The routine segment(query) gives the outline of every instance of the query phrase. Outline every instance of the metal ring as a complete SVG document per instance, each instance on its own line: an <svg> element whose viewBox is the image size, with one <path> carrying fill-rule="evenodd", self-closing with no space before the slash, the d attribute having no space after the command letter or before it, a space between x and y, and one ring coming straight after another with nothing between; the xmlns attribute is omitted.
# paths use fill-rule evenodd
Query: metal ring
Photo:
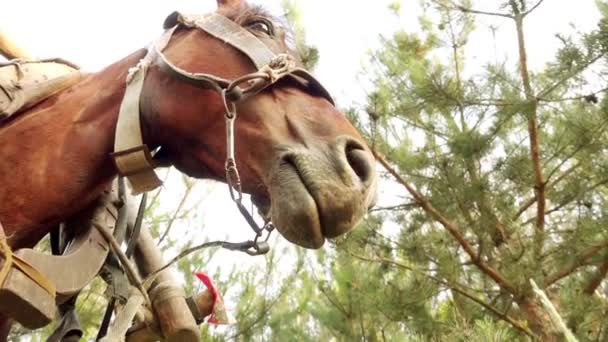
<svg viewBox="0 0 608 342"><path fill-rule="evenodd" d="M234 119L236 116L236 106L234 102L229 100L228 97L229 92L229 88L226 88L221 90L221 96L225 110L225 114L226 118L230 119Z"/></svg>

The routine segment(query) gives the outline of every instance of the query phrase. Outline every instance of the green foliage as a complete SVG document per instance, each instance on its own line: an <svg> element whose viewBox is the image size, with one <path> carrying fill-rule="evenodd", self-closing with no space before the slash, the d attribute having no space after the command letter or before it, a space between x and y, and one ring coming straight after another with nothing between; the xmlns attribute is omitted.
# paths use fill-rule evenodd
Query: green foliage
<svg viewBox="0 0 608 342"><path fill-rule="evenodd" d="M296 49L299 53L303 64L308 70L313 70L319 59L319 52L317 48L308 44L307 45L305 30L302 23L302 12L299 6L299 0L282 0L282 5L285 10L287 18L293 29L295 43Z"/></svg>
<svg viewBox="0 0 608 342"><path fill-rule="evenodd" d="M408 291L425 305L431 305L428 314L418 311L424 322L402 320L413 335L425 340L508 340L528 338L524 330L546 340L561 335L540 311L521 310L535 300L528 287L528 279L540 279L553 296L555 305L580 338L594 340L605 338L604 325L598 322L608 307L605 297L583 290L596 281L592 291L606 288L601 278L608 260L599 245L606 243L606 174L607 126L604 90L589 70L604 74L600 63L605 53L604 18L594 32L555 35L562 44L555 57L542 71L531 75L515 50L512 55L515 64L493 62L483 65L468 65L468 43L476 29L471 2L423 1L428 13L421 18L421 33L398 31L372 56L375 88L369 95L367 112L371 125L360 119L356 122L377 150L384 154L402 175L397 183L408 182L433 209L413 206L391 207L379 221L401 225L394 237L386 236L362 252L366 258L376 260L378 268L393 267L425 279L427 292ZM523 1L507 1L493 12L526 13L534 5ZM546 207L542 223L538 222L537 197L541 186ZM538 159L530 152L533 145L539 149ZM600 10L606 14L606 3L600 2ZM532 139L531 126L539 128ZM465 244L471 248L471 254L464 252Z"/></svg>

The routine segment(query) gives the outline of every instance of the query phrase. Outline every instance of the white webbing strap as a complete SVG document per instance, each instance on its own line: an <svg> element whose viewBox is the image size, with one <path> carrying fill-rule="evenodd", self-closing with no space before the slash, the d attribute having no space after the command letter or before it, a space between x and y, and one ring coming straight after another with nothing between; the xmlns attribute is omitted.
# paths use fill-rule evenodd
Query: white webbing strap
<svg viewBox="0 0 608 342"><path fill-rule="evenodd" d="M156 49L162 51L168 43L175 29L171 28L160 37L148 51L146 55L134 68L130 70L126 80L126 90L120 106L115 136L114 153L112 154L115 164L121 175L126 177L131 185L134 194L150 191L161 185L161 181L154 171L155 165L148 147L143 142L140 115L140 98L147 70L154 58Z"/></svg>

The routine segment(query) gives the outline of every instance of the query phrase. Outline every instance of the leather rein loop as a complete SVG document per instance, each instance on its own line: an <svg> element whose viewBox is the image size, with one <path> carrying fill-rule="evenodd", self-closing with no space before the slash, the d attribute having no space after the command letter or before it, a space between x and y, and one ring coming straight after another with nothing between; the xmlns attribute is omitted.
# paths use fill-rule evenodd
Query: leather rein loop
<svg viewBox="0 0 608 342"><path fill-rule="evenodd" d="M121 106L116 130L114 160L120 175L125 176L131 184L135 194L149 191L161 185L161 181L154 171L155 164L148 148L143 142L141 130L139 102L147 69L152 63L156 63L162 71L169 74L182 81L194 86L215 91L220 95L225 108L226 148L225 172L230 194L238 209L256 234L254 240L235 245L236 249L252 255L265 254L269 249L267 241L274 227L268 219L260 228L242 203L243 196L241 183L234 152L234 127L237 116L236 104L244 99L253 96L285 77L290 77L304 86L313 89L333 104L333 100L325 88L307 71L298 67L296 61L291 55L284 53L275 53L254 35L233 21L219 14L213 14L205 16L187 16L174 12L175 24L171 27L149 48L145 57L129 72L125 94ZM174 32L179 26L200 29L234 47L248 57L258 70L231 81L206 73L191 73L180 68L169 61L163 53ZM262 240L263 232L268 232L267 236Z"/></svg>

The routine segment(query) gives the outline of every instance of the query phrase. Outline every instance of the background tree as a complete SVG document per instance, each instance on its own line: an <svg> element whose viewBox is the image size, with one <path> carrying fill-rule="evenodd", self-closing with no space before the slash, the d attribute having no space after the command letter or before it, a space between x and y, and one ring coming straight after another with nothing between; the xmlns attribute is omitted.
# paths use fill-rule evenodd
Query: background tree
<svg viewBox="0 0 608 342"><path fill-rule="evenodd" d="M471 1L432 0L423 2L426 14L421 20L421 33L397 31L372 58L375 89L369 96L368 119L359 119L391 180L399 184L412 202L389 210L382 216L401 225L393 239L371 229L364 241L377 241L353 256L405 273L422 276L421 287L427 290L429 298L423 302L431 308L428 321L407 325L426 338L443 340L455 328L462 329L456 335L465 337L482 324L499 333L515 334L521 338L537 337L546 340L558 340L562 333L554 324L531 290L530 278L545 290L571 330L584 340L604 340L607 308L605 280L608 262L606 175L607 124L605 90L606 22L607 4L597 1L603 18L594 32L556 35L562 44L554 59L541 72L531 73L528 67L525 22L544 1L503 1L492 11L476 10ZM469 44L478 16L489 16L509 22L518 45L513 57L481 65L471 63Z"/></svg>

